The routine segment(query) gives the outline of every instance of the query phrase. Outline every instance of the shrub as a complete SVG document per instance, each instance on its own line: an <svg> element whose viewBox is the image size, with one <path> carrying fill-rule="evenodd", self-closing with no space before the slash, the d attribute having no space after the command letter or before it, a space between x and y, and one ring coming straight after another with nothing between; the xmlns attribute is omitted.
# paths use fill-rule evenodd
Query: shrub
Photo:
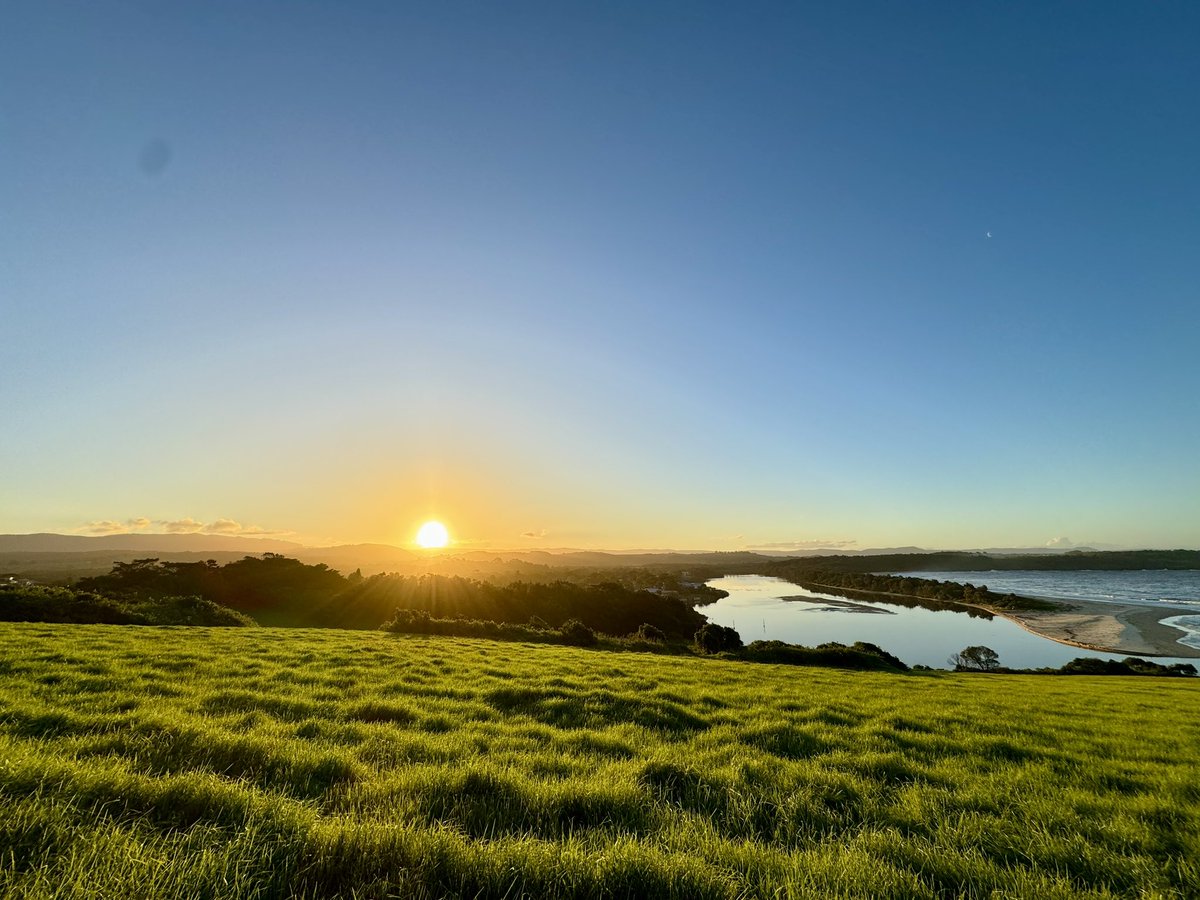
<svg viewBox="0 0 1200 900"><path fill-rule="evenodd" d="M233 609L197 596L174 596L145 598L108 596L97 592L36 585L0 586L0 620L86 624L236 626L256 625L253 619Z"/></svg>
<svg viewBox="0 0 1200 900"><path fill-rule="evenodd" d="M665 633L660 629L653 625L648 623L643 623L638 629L635 635L639 639L647 641L660 642L664 641L666 637Z"/></svg>
<svg viewBox="0 0 1200 900"><path fill-rule="evenodd" d="M578 619L569 619L561 626L560 631L564 639L567 643L579 646L592 646L598 642L594 631Z"/></svg>
<svg viewBox="0 0 1200 900"><path fill-rule="evenodd" d="M703 652L713 654L725 651L739 650L743 645L740 635L732 628L709 623L696 632L694 639L696 647Z"/></svg>
<svg viewBox="0 0 1200 900"><path fill-rule="evenodd" d="M876 647L874 652L867 649L875 646L860 642L851 647L835 642L821 644L815 648L789 644L779 641L755 641L745 648L741 656L749 661L804 666L816 666L871 671L908 671L908 666L895 657Z"/></svg>
<svg viewBox="0 0 1200 900"><path fill-rule="evenodd" d="M397 608L394 613L392 618L381 626L382 630L405 633L432 633L432 623L430 614L424 610Z"/></svg>
<svg viewBox="0 0 1200 900"><path fill-rule="evenodd" d="M1155 676L1194 676L1197 670L1192 664L1178 663L1167 666L1136 657L1131 657L1124 660L1105 660L1089 657L1079 657L1069 662L1057 670L1058 674L1073 675L1132 675Z"/></svg>
<svg viewBox="0 0 1200 900"><path fill-rule="evenodd" d="M907 671L909 667L902 660L878 646L869 642L856 641L851 647L852 650L876 656L883 660L891 666L901 671Z"/></svg>

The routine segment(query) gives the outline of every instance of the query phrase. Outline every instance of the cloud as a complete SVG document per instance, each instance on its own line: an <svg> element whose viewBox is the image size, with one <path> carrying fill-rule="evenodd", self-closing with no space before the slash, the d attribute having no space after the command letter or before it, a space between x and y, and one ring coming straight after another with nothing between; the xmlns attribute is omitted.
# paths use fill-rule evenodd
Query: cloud
<svg viewBox="0 0 1200 900"><path fill-rule="evenodd" d="M1068 549L1074 547L1075 543L1065 536L1063 537L1057 537L1047 541L1045 545L1047 548L1062 549Z"/></svg>
<svg viewBox="0 0 1200 900"><path fill-rule="evenodd" d="M543 528L537 531L531 531L523 532L521 536L524 538L533 539L539 539L547 536L547 530Z"/></svg>
<svg viewBox="0 0 1200 900"><path fill-rule="evenodd" d="M856 540L819 540L810 540L769 542L750 545L750 549L779 550L826 549L849 549L858 544Z"/></svg>
<svg viewBox="0 0 1200 900"><path fill-rule="evenodd" d="M80 530L96 535L121 534L129 532L129 527L124 523L113 520L97 520L85 524Z"/></svg>
<svg viewBox="0 0 1200 900"><path fill-rule="evenodd" d="M96 535L125 534L141 530L151 524L151 520L144 517L129 518L123 522L115 520L98 520L89 522L75 531Z"/></svg>
<svg viewBox="0 0 1200 900"><path fill-rule="evenodd" d="M155 520L142 516L123 520L97 520L86 523L74 532L100 536L141 532L153 525L163 532L171 534L197 534L239 536L282 536L296 534L290 530L269 530L257 525L244 526L235 520L227 518L219 518L208 524L190 517L173 520Z"/></svg>
<svg viewBox="0 0 1200 900"><path fill-rule="evenodd" d="M204 528L204 524L190 517L187 517L182 519L170 521L160 520L156 523L162 526L167 533L178 534L198 533Z"/></svg>
<svg viewBox="0 0 1200 900"><path fill-rule="evenodd" d="M160 520L156 523L161 526L169 533L245 536L289 535L295 532L288 530L269 530L257 525L245 526L235 520L228 518L218 518L210 523L204 523L190 517L172 521Z"/></svg>
<svg viewBox="0 0 1200 900"><path fill-rule="evenodd" d="M287 535L295 532L287 530L269 530L257 525L244 526L235 520L224 518L220 518L215 521L203 527L203 533L210 534L252 536L279 535Z"/></svg>
<svg viewBox="0 0 1200 900"><path fill-rule="evenodd" d="M283 530L279 529L273 530L266 529L256 525L249 526L239 526L240 530L235 533L244 536L265 536L269 535L278 536L295 534L294 530ZM221 532L224 533L232 533L230 532Z"/></svg>

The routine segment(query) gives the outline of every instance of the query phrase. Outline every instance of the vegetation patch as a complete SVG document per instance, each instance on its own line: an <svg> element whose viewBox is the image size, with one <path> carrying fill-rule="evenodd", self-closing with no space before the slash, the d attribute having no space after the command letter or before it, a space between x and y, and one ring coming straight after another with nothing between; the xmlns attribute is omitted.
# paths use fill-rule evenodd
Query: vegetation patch
<svg viewBox="0 0 1200 900"><path fill-rule="evenodd" d="M1196 679L1098 678L940 672L916 675L744 661L735 657L598 652L568 646L415 635L292 629L159 629L14 623L0 629L0 896L24 899L119 897L259 900L264 897L687 898L1191 897L1200 893L1200 790L1196 783L1200 729L1186 712L1200 701Z"/></svg>

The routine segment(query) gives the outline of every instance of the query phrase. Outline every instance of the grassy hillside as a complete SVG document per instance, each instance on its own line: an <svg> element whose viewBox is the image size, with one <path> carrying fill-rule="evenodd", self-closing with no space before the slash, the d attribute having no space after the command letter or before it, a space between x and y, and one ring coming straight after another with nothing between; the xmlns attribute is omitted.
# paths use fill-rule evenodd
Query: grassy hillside
<svg viewBox="0 0 1200 900"><path fill-rule="evenodd" d="M8 897L720 897L1183 897L1200 895L1200 729L1194 716L1200 685L1189 680L857 673L425 636L269 629L176 629L0 624L0 895Z"/></svg>

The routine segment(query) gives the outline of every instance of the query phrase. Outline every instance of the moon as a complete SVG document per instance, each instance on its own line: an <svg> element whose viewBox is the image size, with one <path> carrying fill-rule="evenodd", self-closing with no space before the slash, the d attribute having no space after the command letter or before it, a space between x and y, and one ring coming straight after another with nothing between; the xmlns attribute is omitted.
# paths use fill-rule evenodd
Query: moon
<svg viewBox="0 0 1200 900"><path fill-rule="evenodd" d="M992 236L992 232L988 231L986 233L986 237L990 239Z"/></svg>

